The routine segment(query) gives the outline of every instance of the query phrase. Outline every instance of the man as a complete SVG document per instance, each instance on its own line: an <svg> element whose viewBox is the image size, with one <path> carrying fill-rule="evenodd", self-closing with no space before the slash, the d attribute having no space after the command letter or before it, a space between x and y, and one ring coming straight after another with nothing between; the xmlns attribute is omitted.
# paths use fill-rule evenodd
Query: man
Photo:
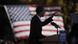
<svg viewBox="0 0 78 44"><path fill-rule="evenodd" d="M76 39L75 43L76 41L76 43L73 44L78 44L78 13L76 9L77 8L75 4L74 6L73 4L72 11L69 15L71 19L71 28L70 32L68 36L68 44L72 44L72 40L74 36Z"/></svg>
<svg viewBox="0 0 78 44"><path fill-rule="evenodd" d="M44 8L42 7L37 7L36 11L37 13L38 14L34 16L31 21L30 33L29 37L28 41L29 40L28 44L42 44L40 43L42 42L38 41L46 36L43 36L41 32L42 32L42 26L43 26L51 22L52 20L53 22L52 18L54 14L43 22L40 21L40 17L42 17L44 13Z"/></svg>

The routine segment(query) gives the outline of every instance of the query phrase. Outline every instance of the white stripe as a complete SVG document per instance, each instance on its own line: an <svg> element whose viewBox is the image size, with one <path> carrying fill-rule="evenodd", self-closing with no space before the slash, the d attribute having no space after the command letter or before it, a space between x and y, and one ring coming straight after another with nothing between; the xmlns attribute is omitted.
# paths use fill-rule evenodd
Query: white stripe
<svg viewBox="0 0 78 44"><path fill-rule="evenodd" d="M50 30L54 29L58 30L53 26L45 26L41 28L45 30L47 29Z"/></svg>
<svg viewBox="0 0 78 44"><path fill-rule="evenodd" d="M19 22L14 22L13 24L14 26L19 25L30 24L30 21L17 21Z"/></svg>
<svg viewBox="0 0 78 44"><path fill-rule="evenodd" d="M57 34L57 32L54 32L42 31L42 35L49 36L51 36Z"/></svg>
<svg viewBox="0 0 78 44"><path fill-rule="evenodd" d="M24 32L16 33L15 36L17 37L28 36L29 36L29 32L30 34L29 30L28 32Z"/></svg>
<svg viewBox="0 0 78 44"><path fill-rule="evenodd" d="M14 28L14 32L25 30L30 30L30 26L22 26Z"/></svg>
<svg viewBox="0 0 78 44"><path fill-rule="evenodd" d="M60 16L54 16L53 19L58 19L62 20L64 19Z"/></svg>

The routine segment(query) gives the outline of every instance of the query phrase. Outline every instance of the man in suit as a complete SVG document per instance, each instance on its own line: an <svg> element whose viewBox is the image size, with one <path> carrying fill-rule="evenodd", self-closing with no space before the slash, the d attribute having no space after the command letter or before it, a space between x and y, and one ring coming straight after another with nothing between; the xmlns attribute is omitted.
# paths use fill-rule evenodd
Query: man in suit
<svg viewBox="0 0 78 44"><path fill-rule="evenodd" d="M46 36L43 36L41 32L42 32L42 26L43 26L51 22L52 20L53 22L52 18L54 14L43 22L40 21L40 17L42 17L44 13L44 8L42 7L37 7L36 11L37 15L34 16L31 21L30 33L29 37L28 41L29 40L28 44L42 44L40 43L42 42L38 41Z"/></svg>

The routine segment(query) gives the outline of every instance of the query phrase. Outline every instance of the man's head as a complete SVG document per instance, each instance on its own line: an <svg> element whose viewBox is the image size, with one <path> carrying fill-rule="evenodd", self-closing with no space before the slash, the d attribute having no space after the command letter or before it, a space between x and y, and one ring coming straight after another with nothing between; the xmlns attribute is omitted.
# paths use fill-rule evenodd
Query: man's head
<svg viewBox="0 0 78 44"><path fill-rule="evenodd" d="M40 6L39 5L36 9L36 12L38 16L42 17L44 13L44 7Z"/></svg>

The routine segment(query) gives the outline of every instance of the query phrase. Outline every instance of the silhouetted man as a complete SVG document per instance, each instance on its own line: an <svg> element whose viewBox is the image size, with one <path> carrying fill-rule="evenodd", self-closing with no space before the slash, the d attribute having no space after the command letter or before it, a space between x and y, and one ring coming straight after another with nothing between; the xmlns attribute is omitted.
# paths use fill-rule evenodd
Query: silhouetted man
<svg viewBox="0 0 78 44"><path fill-rule="evenodd" d="M40 43L42 42L38 41L46 36L43 36L41 32L42 32L42 26L43 26L51 22L52 20L53 22L52 18L53 16L50 17L43 22L41 22L40 17L42 17L44 13L44 8L42 7L37 7L36 11L37 15L36 15L32 18L31 23L30 31L29 40L28 38L29 42L27 43L32 44L42 44ZM53 15L54 15L54 14L53 13Z"/></svg>

